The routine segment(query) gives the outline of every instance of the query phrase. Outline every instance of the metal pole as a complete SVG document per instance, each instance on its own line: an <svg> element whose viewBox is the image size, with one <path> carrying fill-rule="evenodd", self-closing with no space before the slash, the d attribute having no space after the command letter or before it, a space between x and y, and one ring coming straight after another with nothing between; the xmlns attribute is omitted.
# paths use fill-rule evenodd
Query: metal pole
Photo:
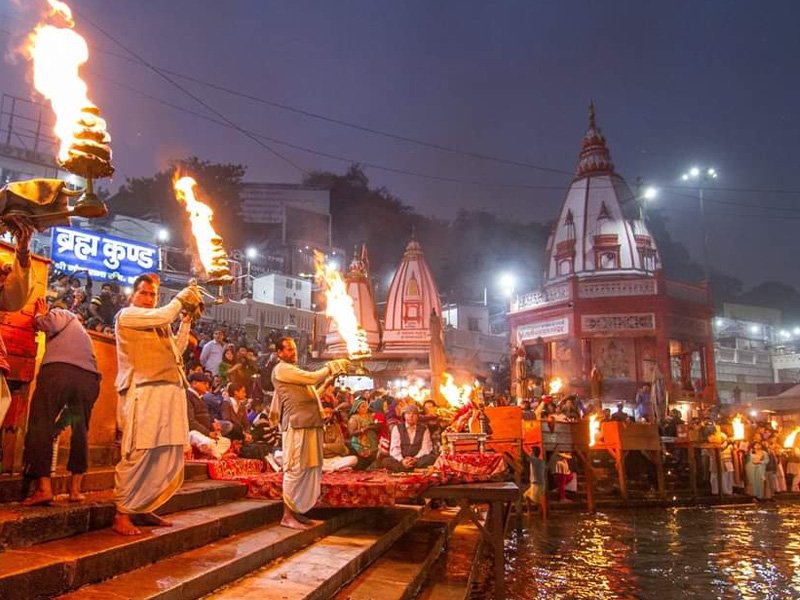
<svg viewBox="0 0 800 600"><path fill-rule="evenodd" d="M704 206L704 191L702 185L699 189L699 201L701 217L701 222L703 237L704 265L704 276L707 283L710 283L708 237L708 231L706 222L706 218Z"/></svg>

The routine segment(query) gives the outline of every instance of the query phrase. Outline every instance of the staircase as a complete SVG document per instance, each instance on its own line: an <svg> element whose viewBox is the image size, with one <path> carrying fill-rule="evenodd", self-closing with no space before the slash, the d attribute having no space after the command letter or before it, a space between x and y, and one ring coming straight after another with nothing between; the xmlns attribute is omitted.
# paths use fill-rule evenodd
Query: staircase
<svg viewBox="0 0 800 600"><path fill-rule="evenodd" d="M185 483L176 495L158 511L174 524L170 527L145 527L141 536L121 537L109 529L115 512L111 496L113 469L91 469L83 480L90 499L78 505L61 500L49 507L23 508L17 503L23 484L18 477L0 476L0 600L22 600L31 598L122 599L256 598L260 600L327 599L393 599L460 600L467 597L479 542L474 526L453 526L454 510L435 511L423 506L399 506L390 508L321 510L311 514L319 523L309 530L297 531L279 526L283 505L276 501L248 499L244 483L208 480L205 464L188 463ZM54 491L66 490L66 477L54 477Z"/></svg>

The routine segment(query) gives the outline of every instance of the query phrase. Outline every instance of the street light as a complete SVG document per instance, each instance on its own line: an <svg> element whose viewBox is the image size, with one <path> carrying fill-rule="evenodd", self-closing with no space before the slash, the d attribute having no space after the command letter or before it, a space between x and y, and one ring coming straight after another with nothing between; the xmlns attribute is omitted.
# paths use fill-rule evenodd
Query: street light
<svg viewBox="0 0 800 600"><path fill-rule="evenodd" d="M157 233L157 240L160 242L165 243L163 242L168 242L170 238L170 233L168 229L164 228L160 228Z"/></svg>
<svg viewBox="0 0 800 600"><path fill-rule="evenodd" d="M258 252L256 248L251 246L251 247L246 248L245 252L246 262L246 271L247 291L251 293L252 298L253 284L251 272L251 261L258 256Z"/></svg>
<svg viewBox="0 0 800 600"><path fill-rule="evenodd" d="M516 277L511 273L505 273L500 276L499 281L504 294L509 298L513 296L516 282Z"/></svg>
<svg viewBox="0 0 800 600"><path fill-rule="evenodd" d="M713 168L701 168L694 165L688 172L683 174L681 179L687 182L691 181L696 182L698 189L699 204L701 216L701 225L703 233L704 269L704 274L707 285L710 281L708 234L704 205L704 186L718 177L718 172Z"/></svg>

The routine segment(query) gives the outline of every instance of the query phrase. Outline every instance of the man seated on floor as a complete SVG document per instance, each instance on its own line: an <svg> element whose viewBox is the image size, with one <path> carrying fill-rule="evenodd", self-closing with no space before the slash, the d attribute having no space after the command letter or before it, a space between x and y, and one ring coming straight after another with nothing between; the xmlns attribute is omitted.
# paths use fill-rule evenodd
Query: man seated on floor
<svg viewBox="0 0 800 600"><path fill-rule="evenodd" d="M354 455L350 454L349 450L345 443L341 428L338 421L338 414L331 405L325 404L323 410L324 418L323 441L323 472L331 472L352 469L358 464L358 458Z"/></svg>
<svg viewBox="0 0 800 600"><path fill-rule="evenodd" d="M204 456L211 458L220 459L229 449L231 445L231 439L222 436L222 426L219 420L212 419L207 406L201 397L208 392L209 384L207 376L200 372L190 373L188 379L190 386L186 391L189 428L189 442L191 446Z"/></svg>
<svg viewBox="0 0 800 600"><path fill-rule="evenodd" d="M412 471L416 468L425 468L433 465L436 459L429 430L426 426L419 424L419 407L412 402L404 410L403 420L393 429L391 434L390 455L382 460L381 465L385 469L396 472Z"/></svg>

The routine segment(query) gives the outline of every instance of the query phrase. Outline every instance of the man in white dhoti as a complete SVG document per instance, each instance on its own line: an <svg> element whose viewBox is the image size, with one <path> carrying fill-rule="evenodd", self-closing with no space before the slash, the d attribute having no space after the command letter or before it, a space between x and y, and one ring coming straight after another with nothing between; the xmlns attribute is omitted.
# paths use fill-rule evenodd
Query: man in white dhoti
<svg viewBox="0 0 800 600"><path fill-rule="evenodd" d="M160 281L156 274L139 276L134 283L130 306L121 310L116 317L116 328L118 370L116 385L119 395L117 412L118 424L122 430L122 457L116 468L114 497L117 511L113 525L114 530L123 535L136 535L141 533L130 518L136 515L142 524L167 526L171 524L152 512L168 500L183 483L184 469L184 447L188 445L188 431L187 404L185 392L186 378L183 367L182 355L188 341L191 318L202 301L196 286L188 286L164 307L156 308ZM185 313L176 338L171 326L183 309Z"/></svg>
<svg viewBox="0 0 800 600"><path fill-rule="evenodd" d="M312 372L301 369L297 366L297 349L294 339L285 336L276 342L276 353L280 361L272 371L272 381L275 389L269 417L273 423L280 423L282 434L283 462L283 487L284 513L281 524L292 529L308 529L314 523L303 515L315 505L320 495L323 460L323 433L324 419L321 405L314 386L322 383L327 378L346 371L350 361L342 359L330 361L325 367Z"/></svg>

